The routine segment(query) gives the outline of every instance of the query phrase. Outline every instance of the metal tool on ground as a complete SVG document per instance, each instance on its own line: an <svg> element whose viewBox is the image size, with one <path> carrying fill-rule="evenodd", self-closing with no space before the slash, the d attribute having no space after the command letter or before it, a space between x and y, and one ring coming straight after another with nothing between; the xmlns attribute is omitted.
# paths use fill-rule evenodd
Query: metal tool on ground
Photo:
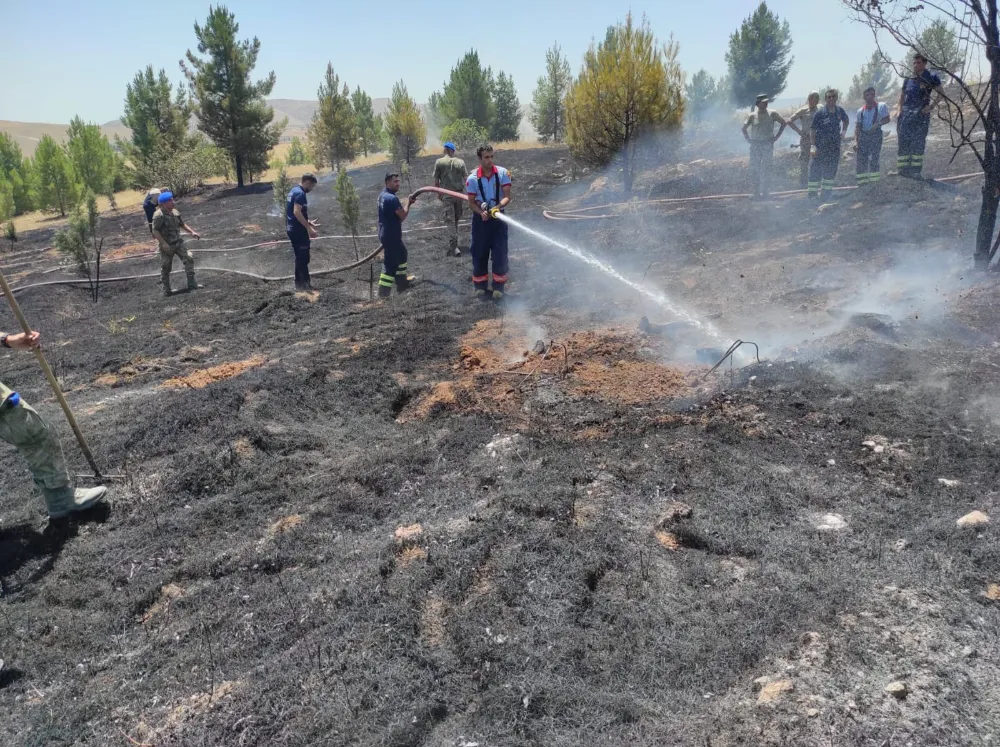
<svg viewBox="0 0 1000 747"><path fill-rule="evenodd" d="M739 339L734 342L722 356L718 362L702 377L702 381L706 380L714 372L743 345L753 345L755 349L755 354L756 362L760 364L759 353L759 347L755 342L739 340Z"/></svg>
<svg viewBox="0 0 1000 747"><path fill-rule="evenodd" d="M94 473L93 477L99 481L105 479L99 467L69 405L53 372L40 348L34 348L33 351L47 379L89 465ZM30 335L32 331L4 275L0 271L0 287L24 333Z"/></svg>

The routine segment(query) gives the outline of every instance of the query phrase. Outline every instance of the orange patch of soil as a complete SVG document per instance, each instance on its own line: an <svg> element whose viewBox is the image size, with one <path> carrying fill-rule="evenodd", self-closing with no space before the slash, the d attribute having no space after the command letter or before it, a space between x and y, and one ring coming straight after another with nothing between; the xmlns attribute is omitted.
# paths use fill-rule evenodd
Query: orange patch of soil
<svg viewBox="0 0 1000 747"><path fill-rule="evenodd" d="M401 422L426 418L441 410L517 415L523 410L525 390L544 379L570 394L627 405L632 405L683 395L692 388L691 370L644 359L640 351L647 341L635 331L619 327L573 332L551 345L546 353L535 352L526 327L508 321L503 336L498 335L499 324L494 320L482 320L460 339L458 360L453 363L454 380L438 383L411 403L399 418ZM612 433L595 427L576 436L582 439L608 438Z"/></svg>
<svg viewBox="0 0 1000 747"><path fill-rule="evenodd" d="M262 356L254 356L245 360L228 362L208 368L197 370L186 376L172 378L165 381L162 386L172 388L182 388L187 387L197 389L203 388L215 382L231 378L241 374L248 370L263 365L267 360Z"/></svg>

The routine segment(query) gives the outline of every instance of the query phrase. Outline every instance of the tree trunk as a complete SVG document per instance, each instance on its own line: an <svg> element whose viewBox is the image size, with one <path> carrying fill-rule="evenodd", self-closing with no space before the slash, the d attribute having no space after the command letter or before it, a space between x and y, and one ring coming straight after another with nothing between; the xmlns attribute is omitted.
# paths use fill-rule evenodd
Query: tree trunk
<svg viewBox="0 0 1000 747"><path fill-rule="evenodd" d="M237 180L237 186L241 189L244 185L243 164L241 156L237 155L235 158L235 165Z"/></svg>

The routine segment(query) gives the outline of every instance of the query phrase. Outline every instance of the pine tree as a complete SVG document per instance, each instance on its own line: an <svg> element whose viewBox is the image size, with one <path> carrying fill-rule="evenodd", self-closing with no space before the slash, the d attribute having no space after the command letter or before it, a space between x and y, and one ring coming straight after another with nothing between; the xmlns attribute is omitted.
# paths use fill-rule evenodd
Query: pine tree
<svg viewBox="0 0 1000 747"><path fill-rule="evenodd" d="M93 301L97 304L99 293L100 268L103 240L100 229L100 217L94 192L87 191L85 199L86 209L75 208L67 228L57 232L54 238L54 244L59 251L65 254L76 263L78 271L87 279L90 286Z"/></svg>
<svg viewBox="0 0 1000 747"><path fill-rule="evenodd" d="M705 70L701 69L692 76L691 82L685 86L687 104L686 108L695 122L700 122L706 111L716 103L718 96L715 79Z"/></svg>
<svg viewBox="0 0 1000 747"><path fill-rule="evenodd" d="M859 74L853 76L852 84L848 92L847 101L860 102L863 98L864 90L873 86L879 99L891 99L898 96L900 84L889 56L883 57L882 53L876 50L872 54L871 58L861 68Z"/></svg>
<svg viewBox="0 0 1000 747"><path fill-rule="evenodd" d="M426 127L421 118L418 106L410 96L402 80L394 85L385 117L385 128L390 140L390 149L395 162L405 161L408 165L411 158L415 157L423 147L426 141Z"/></svg>
<svg viewBox="0 0 1000 747"><path fill-rule="evenodd" d="M449 79L440 95L435 101L435 106L441 125L447 125L459 119L471 119L489 131L495 115L495 106L493 100L494 83L491 69L482 67L478 54L475 50L469 50L451 71Z"/></svg>
<svg viewBox="0 0 1000 747"><path fill-rule="evenodd" d="M8 174L20 168L23 158L22 152L19 146L10 135L4 132L0 132L0 173L4 173Z"/></svg>
<svg viewBox="0 0 1000 747"><path fill-rule="evenodd" d="M188 134L188 126L192 108L183 86L179 86L177 92L173 93L172 85L163 69L156 75L151 65L136 74L132 82L127 85L122 121L131 131L129 157L146 160L153 157L155 149L177 150L185 147Z"/></svg>
<svg viewBox="0 0 1000 747"><path fill-rule="evenodd" d="M347 173L346 169L340 169L335 186L336 197L341 207L341 216L344 227L351 234L354 244L356 259L360 258L357 242L357 237L359 233L360 219L360 200L352 181Z"/></svg>
<svg viewBox="0 0 1000 747"><path fill-rule="evenodd" d="M290 145L286 158L287 164L292 166L306 164L307 156L301 140L298 136L293 136Z"/></svg>
<svg viewBox="0 0 1000 747"><path fill-rule="evenodd" d="M374 114L371 97L359 87L351 95L351 102L355 117L358 140L358 145L366 158L370 151L377 151L380 139L381 120Z"/></svg>
<svg viewBox="0 0 1000 747"><path fill-rule="evenodd" d="M730 35L729 48L725 56L729 69L729 76L731 83L731 102L738 106L751 106L758 94L765 94L773 99L785 90L787 77L795 58L789 56L792 45L790 29L787 21L782 22L777 15L768 10L766 3L762 1L755 12L743 21L739 30Z"/></svg>
<svg viewBox="0 0 1000 747"><path fill-rule="evenodd" d="M49 135L44 135L37 146L34 159L37 176L37 194L36 205L41 209L54 209L64 216L81 201L82 189L72 163L63 149Z"/></svg>
<svg viewBox="0 0 1000 747"><path fill-rule="evenodd" d="M68 131L67 152L84 187L96 194L106 195L113 194L113 187L116 165L114 151L98 125L92 123L86 124L77 116L72 119Z"/></svg>
<svg viewBox="0 0 1000 747"><path fill-rule="evenodd" d="M278 214L284 220L286 214L288 195L294 186L290 177L288 176L286 167L284 163L279 160L272 165L277 171L272 184L273 198Z"/></svg>
<svg viewBox="0 0 1000 747"><path fill-rule="evenodd" d="M4 237L9 243L11 252L13 252L15 244L19 239L13 220L9 220L5 228Z"/></svg>
<svg viewBox="0 0 1000 747"><path fill-rule="evenodd" d="M224 5L210 8L205 26L195 24L194 29L202 59L188 51L182 67L189 82L195 102L194 111L198 118L198 126L217 146L228 154L235 167L238 188L244 186L244 168L257 165L257 173L261 173L260 163L267 164L267 154L278 142L288 120L275 123L273 109L264 101L276 85L274 72L254 84L250 77L256 64L260 49L259 39L237 41L239 26L234 16Z"/></svg>
<svg viewBox="0 0 1000 747"><path fill-rule="evenodd" d="M619 156L623 159L625 190L631 191L635 173L635 146L639 135L650 132L679 129L684 113L683 74L676 60L678 47L673 41L661 46L657 41L646 18L637 26L629 12L624 23L613 27L605 40L596 46L592 43L586 55L579 77L569 90L566 101L567 119L567 139L574 154L586 163L603 167Z"/></svg>
<svg viewBox="0 0 1000 747"><path fill-rule="evenodd" d="M949 71L960 74L964 65L964 56L959 48L958 33L943 18L936 18L917 37L915 52L922 54L928 61L928 67L940 71ZM950 77L945 76L943 82L947 83L951 81Z"/></svg>
<svg viewBox="0 0 1000 747"><path fill-rule="evenodd" d="M542 142L550 140L558 142L565 137L565 97L572 80L572 76L569 63L556 43L546 53L546 75L539 77L533 97L531 109L531 121Z"/></svg>
<svg viewBox="0 0 1000 747"><path fill-rule="evenodd" d="M15 214L16 210L13 186L4 173L0 172L0 222L10 220Z"/></svg>
<svg viewBox="0 0 1000 747"><path fill-rule="evenodd" d="M515 141L519 139L519 129L522 117L522 111L515 87L511 77L500 71L497 76L494 87L494 117L490 132L490 138L497 142L510 141Z"/></svg>
<svg viewBox="0 0 1000 747"><path fill-rule="evenodd" d="M308 131L308 137L314 165L318 168L328 165L335 169L339 169L341 163L348 162L356 156L358 140L357 124L351 101L350 91L346 83L341 87L339 78L334 71L332 63L328 63L323 81L318 90L318 106Z"/></svg>

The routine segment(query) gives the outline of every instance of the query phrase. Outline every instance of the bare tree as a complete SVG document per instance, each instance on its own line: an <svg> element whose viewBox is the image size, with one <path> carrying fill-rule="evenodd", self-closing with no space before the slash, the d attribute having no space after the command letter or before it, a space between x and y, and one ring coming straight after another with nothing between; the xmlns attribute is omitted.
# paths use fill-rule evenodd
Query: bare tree
<svg viewBox="0 0 1000 747"><path fill-rule="evenodd" d="M953 81L953 85L942 88L939 94L942 100L937 112L939 118L948 124L954 150L952 161L962 149L968 149L975 154L985 174L974 256L977 269L987 269L1000 244L992 242L1000 200L1000 44L1000 29L998 25L998 0L922 0L921 4L908 0L842 0L856 19L872 28L877 44L881 35L890 37L903 46L919 51L927 57L929 67L940 71ZM962 59L958 61L934 59L935 49L922 49L921 36L931 25L943 19L955 25ZM906 74L903 65L895 65L898 74Z"/></svg>

